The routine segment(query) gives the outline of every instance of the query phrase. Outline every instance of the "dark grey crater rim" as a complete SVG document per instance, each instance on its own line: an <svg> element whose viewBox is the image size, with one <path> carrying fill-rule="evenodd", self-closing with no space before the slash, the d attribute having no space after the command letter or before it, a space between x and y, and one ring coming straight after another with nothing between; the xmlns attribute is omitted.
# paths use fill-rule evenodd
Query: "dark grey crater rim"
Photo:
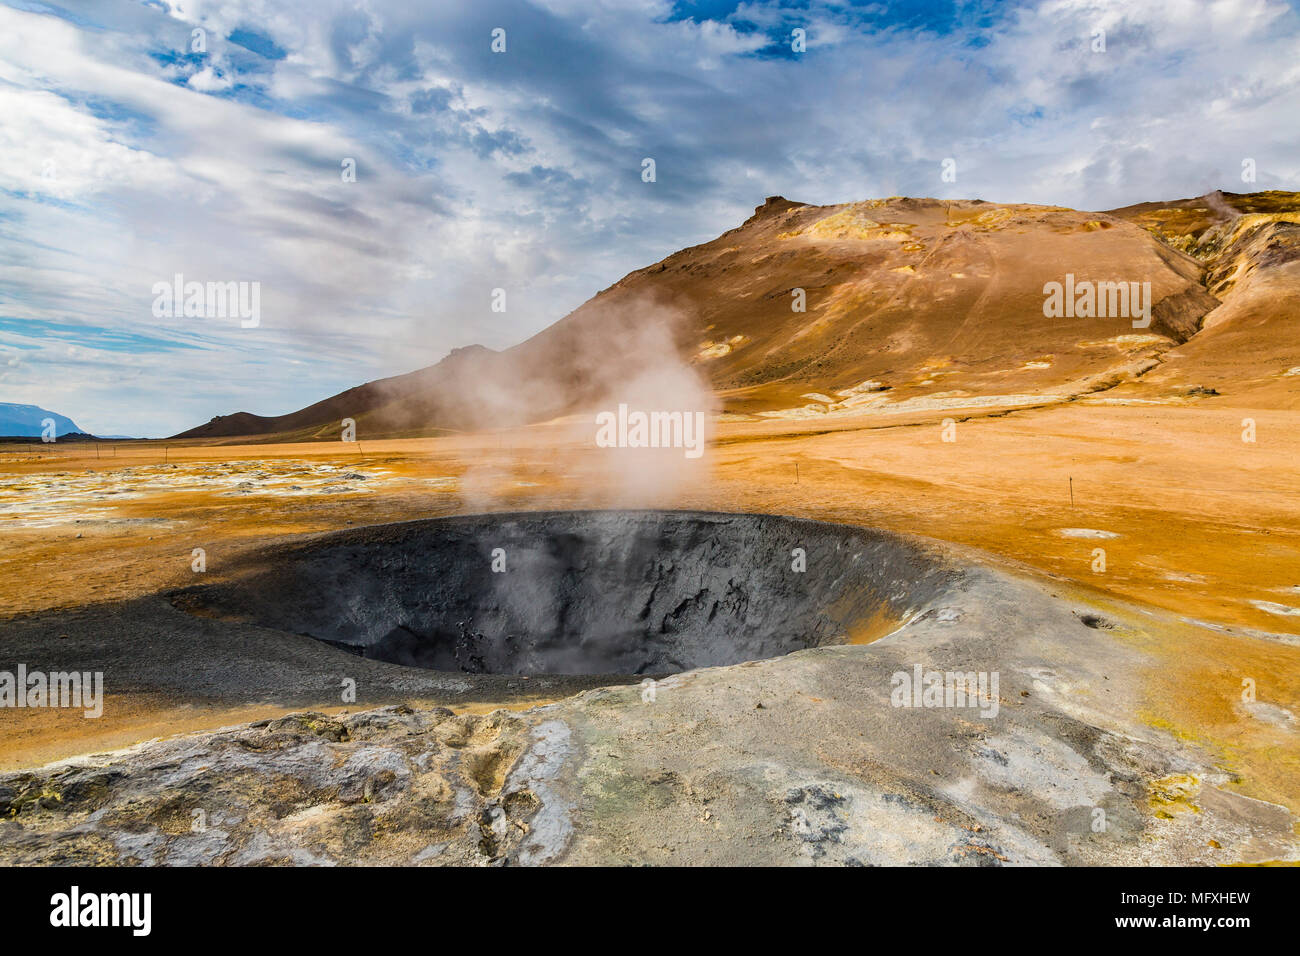
<svg viewBox="0 0 1300 956"><path fill-rule="evenodd" d="M409 545L425 532L448 531L461 535L481 533L486 524L501 525L503 535L526 535L529 524L560 534L565 523L588 518L593 529L628 522L639 531L657 531L667 525L702 530L731 528L739 533L770 534L780 538L786 549L800 545L799 531L818 541L831 541L898 557L919 588L912 594L905 575L876 582L878 606L891 602L895 630L959 584L966 568L947 551L925 538L868 526L766 512L740 512L653 508L575 508L565 509L492 511L419 518L305 534L273 542L233 563L216 582L166 590L159 595L180 612L194 614L193 602L230 602L231 595L254 579L271 580L280 569L309 562L323 554L344 549L391 548ZM617 667L576 670L529 667L519 670L467 671L385 654L385 649L374 650L375 640L299 626L283 615L256 615L234 618L241 624L307 638L377 662L414 666L418 670L471 679L483 677L611 678L624 682L633 677L655 677L702 667L723 666L776 657L811 647L846 643L839 639L821 639L776 650L717 657L708 655L671 658L663 667L648 659L635 668ZM851 580L844 593L852 593Z"/></svg>

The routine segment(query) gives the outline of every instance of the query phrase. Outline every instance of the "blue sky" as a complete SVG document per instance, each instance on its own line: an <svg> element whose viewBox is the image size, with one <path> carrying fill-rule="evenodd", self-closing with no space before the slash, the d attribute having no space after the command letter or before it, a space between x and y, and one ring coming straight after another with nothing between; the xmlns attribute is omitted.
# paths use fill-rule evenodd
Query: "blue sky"
<svg viewBox="0 0 1300 956"><path fill-rule="evenodd" d="M767 194L823 204L899 194L1050 203L1093 209L1210 191L1300 187L1300 16L1281 0L994 3L758 3L621 0L450 3L206 0L45 4L22 0L0 7L0 401L43 404L98 432L162 436L234 410L281 414L363 381L424 366L471 342L504 348L538 331L629 271L738 225ZM179 273L192 280L260 282L262 323L246 329L235 319L154 317L152 286ZM1257 183L1241 184L1242 159L1255 159ZM656 160L657 182L641 181L643 158ZM943 159L956 159L957 182L941 180ZM506 52L491 52L493 29L506 30ZM490 309L495 288L506 289L506 313ZM356 182L343 182L341 163L356 160ZM791 50L792 30L805 30L806 51ZM1096 31L1106 31L1105 53L1092 51Z"/></svg>

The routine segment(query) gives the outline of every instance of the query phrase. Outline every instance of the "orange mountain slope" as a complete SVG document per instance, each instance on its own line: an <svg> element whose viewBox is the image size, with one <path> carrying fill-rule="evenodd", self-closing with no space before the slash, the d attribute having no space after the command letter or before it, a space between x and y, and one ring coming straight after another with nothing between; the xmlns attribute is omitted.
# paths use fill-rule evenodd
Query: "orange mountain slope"
<svg viewBox="0 0 1300 956"><path fill-rule="evenodd" d="M360 437L389 437L506 426L539 421L623 399L646 374L685 372L702 379L729 414L789 418L1042 403L1100 393L1174 401L1232 398L1289 408L1300 398L1300 351L1291 327L1300 275L1295 264L1300 202L1294 193L1219 194L1091 214L1058 207L896 197L819 208L771 197L741 226L628 275L547 329L509 350L459 349L433 367L360 386L290 414L269 419L244 413L217 418L176 438L337 438L341 419L353 418ZM1044 310L1051 283L1059 283L1075 308Z"/></svg>
<svg viewBox="0 0 1300 956"><path fill-rule="evenodd" d="M1116 398L1142 397L1148 400L1190 395L1211 403L1256 408L1300 409L1300 194L1278 191L1245 195L1220 193L1163 207L1156 204L1115 211L1113 215L1133 219L1206 264L1205 285L1223 303L1204 318L1202 330L1187 343L1165 354L1161 367L1116 391Z"/></svg>

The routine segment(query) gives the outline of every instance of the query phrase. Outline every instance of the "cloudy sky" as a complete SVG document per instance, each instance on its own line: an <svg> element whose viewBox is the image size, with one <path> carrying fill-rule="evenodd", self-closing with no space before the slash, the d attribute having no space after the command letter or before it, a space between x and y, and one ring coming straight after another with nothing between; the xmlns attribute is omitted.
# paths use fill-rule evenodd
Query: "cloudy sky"
<svg viewBox="0 0 1300 956"><path fill-rule="evenodd" d="M459 345L509 346L538 331L629 271L738 225L768 194L821 204L900 194L1062 204L1090 210L1224 189L1300 188L1300 13L1283 0L995 3L671 2L664 0L415 1L411 0L202 0L49 4L0 1L0 401L41 404L100 434L167 435L231 411L282 414L355 384L431 364ZM155 316L153 286L180 273L189 281L260 282L261 324L248 329L235 318ZM1256 184L1242 185L1242 159L1255 160ZM506 312L492 311L493 289L506 289ZM655 182L642 181L643 159L655 160ZM956 182L941 179L946 158L955 160ZM791 49L794 30L804 30L806 50ZM495 29L504 30L505 52L492 51Z"/></svg>

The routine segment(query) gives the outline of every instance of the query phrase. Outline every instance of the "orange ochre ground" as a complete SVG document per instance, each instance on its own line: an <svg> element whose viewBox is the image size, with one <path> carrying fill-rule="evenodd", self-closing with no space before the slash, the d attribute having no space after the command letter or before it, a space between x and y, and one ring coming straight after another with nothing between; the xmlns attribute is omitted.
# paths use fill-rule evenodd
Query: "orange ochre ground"
<svg viewBox="0 0 1300 956"><path fill-rule="evenodd" d="M699 466L629 490L604 468L591 431L569 422L466 436L353 443L213 445L148 442L0 446L0 606L6 615L59 607L84 607L194 582L192 549L203 548L210 571L277 537L388 521L485 511L644 506L784 514L884 528L963 545L1087 590L1094 601L1154 606L1209 626L1114 634L1114 640L1138 642L1157 662L1145 676L1145 722L1205 746L1240 777L1240 792L1300 810L1300 759L1293 733L1244 715L1237 705L1243 676L1255 680L1259 696L1300 715L1300 429L1295 412L1187 405L1077 403L965 413L947 432L937 414L796 421L720 421ZM54 710L12 710L1 716L0 769L12 769L178 733L226 726L285 712L272 706L223 708L165 699L109 698L104 718L91 722ZM314 468L365 474L356 491L324 494ZM252 490L231 490L244 473L259 477ZM1254 419L1255 441L1242 441L1245 418ZM1097 570L1097 548L1105 550L1105 570Z"/></svg>

